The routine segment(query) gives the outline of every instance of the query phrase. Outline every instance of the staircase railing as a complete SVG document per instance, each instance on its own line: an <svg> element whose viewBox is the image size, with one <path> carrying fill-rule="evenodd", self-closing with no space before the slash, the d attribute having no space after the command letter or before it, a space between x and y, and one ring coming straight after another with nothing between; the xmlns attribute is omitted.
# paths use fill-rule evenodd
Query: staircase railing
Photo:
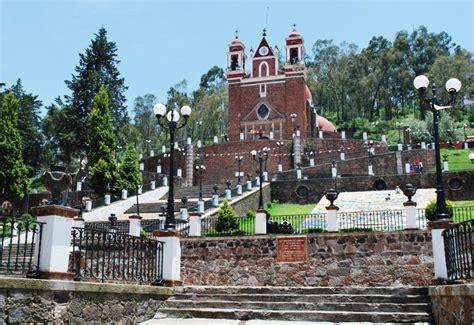
<svg viewBox="0 0 474 325"><path fill-rule="evenodd" d="M474 275L474 268L473 239L473 232L474 220L470 220L457 224L450 228L443 231L442 236L443 236L448 279L453 280L472 278Z"/></svg>

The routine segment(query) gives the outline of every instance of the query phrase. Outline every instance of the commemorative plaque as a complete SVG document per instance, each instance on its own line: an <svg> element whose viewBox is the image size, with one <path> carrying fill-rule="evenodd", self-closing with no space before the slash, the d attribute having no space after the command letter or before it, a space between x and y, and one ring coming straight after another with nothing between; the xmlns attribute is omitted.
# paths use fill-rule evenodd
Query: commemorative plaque
<svg viewBox="0 0 474 325"><path fill-rule="evenodd" d="M307 260L307 237L277 237L277 262L303 262Z"/></svg>

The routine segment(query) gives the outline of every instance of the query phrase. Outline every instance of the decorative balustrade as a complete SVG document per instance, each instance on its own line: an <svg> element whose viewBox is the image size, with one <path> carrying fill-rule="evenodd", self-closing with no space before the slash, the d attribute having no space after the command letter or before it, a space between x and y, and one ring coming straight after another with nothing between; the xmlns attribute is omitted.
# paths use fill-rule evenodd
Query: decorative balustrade
<svg viewBox="0 0 474 325"><path fill-rule="evenodd" d="M455 225L448 229L444 230L442 234L444 242L446 264L448 280L466 279L471 278L474 276L473 232L474 220L471 219Z"/></svg>

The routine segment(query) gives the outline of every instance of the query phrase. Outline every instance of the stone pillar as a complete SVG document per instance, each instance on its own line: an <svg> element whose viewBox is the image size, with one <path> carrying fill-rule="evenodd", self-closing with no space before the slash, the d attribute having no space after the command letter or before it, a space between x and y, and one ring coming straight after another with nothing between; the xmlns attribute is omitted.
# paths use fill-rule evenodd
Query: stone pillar
<svg viewBox="0 0 474 325"><path fill-rule="evenodd" d="M407 162L406 164L405 162L405 172L406 174L410 174L411 170L410 165L411 164Z"/></svg>
<svg viewBox="0 0 474 325"><path fill-rule="evenodd" d="M252 189L252 182L251 181L247 181L247 191L251 191Z"/></svg>
<svg viewBox="0 0 474 325"><path fill-rule="evenodd" d="M161 165L157 165L157 169L156 170L157 174L161 174L162 172L162 166Z"/></svg>
<svg viewBox="0 0 474 325"><path fill-rule="evenodd" d="M449 221L445 222L441 221L435 221L433 222L429 222L427 226L431 229L432 237L432 243L434 264L434 268L435 278L442 280L448 280L445 252L444 240L442 236L443 231L451 226L451 224Z"/></svg>
<svg viewBox="0 0 474 325"><path fill-rule="evenodd" d="M139 160L143 159L143 154L140 153L139 156Z"/></svg>
<svg viewBox="0 0 474 325"><path fill-rule="evenodd" d="M168 180L167 176L164 176L162 179L163 186L168 186Z"/></svg>
<svg viewBox="0 0 474 325"><path fill-rule="evenodd" d="M322 139L323 137L323 131L319 130L318 133L318 138Z"/></svg>
<svg viewBox="0 0 474 325"><path fill-rule="evenodd" d="M301 137L297 136L293 137L293 160L294 166L299 166L297 165L301 163L302 148L301 143Z"/></svg>
<svg viewBox="0 0 474 325"><path fill-rule="evenodd" d="M267 211L263 209L259 209L256 213L255 223L255 233L256 235L261 234L266 234L267 232Z"/></svg>
<svg viewBox="0 0 474 325"><path fill-rule="evenodd" d="M225 191L226 195L226 199L230 201L232 198L231 191L230 189L226 189Z"/></svg>
<svg viewBox="0 0 474 325"><path fill-rule="evenodd" d="M86 212L90 212L92 209L92 202L89 198L85 203L85 210Z"/></svg>
<svg viewBox="0 0 474 325"><path fill-rule="evenodd" d="M419 228L416 222L416 209L417 203L412 201L408 201L403 203L403 204L405 208L406 220L405 229L417 229Z"/></svg>
<svg viewBox="0 0 474 325"><path fill-rule="evenodd" d="M270 140L273 140L274 138L274 132L272 131L270 131L269 136Z"/></svg>
<svg viewBox="0 0 474 325"><path fill-rule="evenodd" d="M381 135L381 140L382 142L386 142L386 135Z"/></svg>
<svg viewBox="0 0 474 325"><path fill-rule="evenodd" d="M137 237L140 237L141 227L141 223L142 217L138 215L131 215L133 216L129 216L129 235Z"/></svg>
<svg viewBox="0 0 474 325"><path fill-rule="evenodd" d="M239 184L237 186L237 195L242 195L242 186L243 185Z"/></svg>
<svg viewBox="0 0 474 325"><path fill-rule="evenodd" d="M341 139L346 139L346 132L345 131L341 131Z"/></svg>
<svg viewBox="0 0 474 325"><path fill-rule="evenodd" d="M338 231L337 214L339 209L340 208L334 205L330 205L326 207L327 213L327 231L330 232L336 232Z"/></svg>
<svg viewBox="0 0 474 325"><path fill-rule="evenodd" d="M82 182L80 181L79 180L76 184L76 191L78 192L82 190Z"/></svg>
<svg viewBox="0 0 474 325"><path fill-rule="evenodd" d="M449 171L449 165L448 161L443 161L443 172L445 172Z"/></svg>
<svg viewBox="0 0 474 325"><path fill-rule="evenodd" d="M40 277L44 278L65 279L72 279L74 274L68 272L70 248L71 246L71 233L73 222L73 218L79 214L79 210L67 207L56 205L49 205L31 208L31 212L33 216L37 217L37 221L45 223L42 228L41 245L35 245L35 255L37 263L39 253L39 265Z"/></svg>
<svg viewBox="0 0 474 325"><path fill-rule="evenodd" d="M217 144L218 142L218 137L216 136L214 136L213 139L214 144Z"/></svg>
<svg viewBox="0 0 474 325"><path fill-rule="evenodd" d="M268 182L268 172L266 171L264 172L263 173L263 182Z"/></svg>
<svg viewBox="0 0 474 325"><path fill-rule="evenodd" d="M154 150L152 150L154 149L150 150L150 157L153 157L154 155Z"/></svg>
<svg viewBox="0 0 474 325"><path fill-rule="evenodd" d="M128 190L124 189L123 191L122 189L122 193L121 197L123 201L124 200L128 198Z"/></svg>
<svg viewBox="0 0 474 325"><path fill-rule="evenodd" d="M200 213L204 213L204 201L200 200L202 201L198 201L198 212Z"/></svg>
<svg viewBox="0 0 474 325"><path fill-rule="evenodd" d="M242 141L246 138L244 138L244 133L242 132L240 132L239 137L240 141Z"/></svg>
<svg viewBox="0 0 474 325"><path fill-rule="evenodd" d="M278 166L278 172L282 172L283 171L283 167L281 163L279 163Z"/></svg>
<svg viewBox="0 0 474 325"><path fill-rule="evenodd" d="M256 186L260 186L260 177L258 176L255 178L256 182Z"/></svg>
<svg viewBox="0 0 474 325"><path fill-rule="evenodd" d="M337 167L331 167L331 174L333 178L337 177Z"/></svg>
<svg viewBox="0 0 474 325"><path fill-rule="evenodd" d="M183 177L182 176L182 169L181 168L177 168L176 172L177 172L176 176L179 178Z"/></svg>
<svg viewBox="0 0 474 325"><path fill-rule="evenodd" d="M372 165L368 165L368 174L369 176L373 176L374 174L373 170L373 166Z"/></svg>
<svg viewBox="0 0 474 325"><path fill-rule="evenodd" d="M407 150L412 150L412 147L409 143L407 146Z"/></svg>
<svg viewBox="0 0 474 325"><path fill-rule="evenodd" d="M167 286L183 285L180 277L181 265L181 250L179 237L179 233L175 231L154 231L153 235L158 238L158 240L164 243L163 248L163 276L164 284Z"/></svg>
<svg viewBox="0 0 474 325"><path fill-rule="evenodd" d="M84 219L79 216L76 216L73 218L73 222L72 227L77 228L83 228L85 227L85 223Z"/></svg>
<svg viewBox="0 0 474 325"><path fill-rule="evenodd" d="M110 194L106 194L104 197L104 204L107 206L111 204L111 196Z"/></svg>
<svg viewBox="0 0 474 325"><path fill-rule="evenodd" d="M174 144L174 148L175 150L179 149L179 144L177 140Z"/></svg>
<svg viewBox="0 0 474 325"><path fill-rule="evenodd" d="M186 169L185 186L188 187L192 187L193 185L193 175L194 153L194 149L192 144L188 143L186 150ZM188 138L188 142L190 142L191 138Z"/></svg>
<svg viewBox="0 0 474 325"><path fill-rule="evenodd" d="M142 194L143 190L143 186L141 185L139 185L137 189L137 194L140 194L138 195Z"/></svg>
<svg viewBox="0 0 474 325"><path fill-rule="evenodd" d="M466 142L464 142L463 147L465 149L469 149L468 143Z"/></svg>
<svg viewBox="0 0 474 325"><path fill-rule="evenodd" d="M310 158L310 165L312 168L315 164L314 158Z"/></svg>
<svg viewBox="0 0 474 325"><path fill-rule="evenodd" d="M367 140L368 139L367 134L367 132L363 132L362 137L363 140Z"/></svg>
<svg viewBox="0 0 474 325"><path fill-rule="evenodd" d="M297 168L296 171L296 175L297 179L302 179L302 170L299 168Z"/></svg>
<svg viewBox="0 0 474 325"><path fill-rule="evenodd" d="M181 208L180 207L180 212L179 219L182 221L187 221L188 219L188 209L185 207Z"/></svg>
<svg viewBox="0 0 474 325"><path fill-rule="evenodd" d="M156 188L156 181L151 181L151 182L150 186L151 190L155 190Z"/></svg>
<svg viewBox="0 0 474 325"><path fill-rule="evenodd" d="M166 152L166 146L164 145L162 145L162 154L165 154Z"/></svg>
<svg viewBox="0 0 474 325"><path fill-rule="evenodd" d="M201 148L202 147L202 143L201 140L198 140L197 143L197 148Z"/></svg>
<svg viewBox="0 0 474 325"><path fill-rule="evenodd" d="M218 207L219 205L219 196L216 194L212 196L212 203L213 207Z"/></svg>
<svg viewBox="0 0 474 325"><path fill-rule="evenodd" d="M403 144L398 144L397 147L398 151L402 151L403 149Z"/></svg>
<svg viewBox="0 0 474 325"><path fill-rule="evenodd" d="M426 144L423 140L421 143L421 149L426 149Z"/></svg>
<svg viewBox="0 0 474 325"><path fill-rule="evenodd" d="M201 235L201 213L191 212L189 215L189 237L200 237Z"/></svg>
<svg viewBox="0 0 474 325"><path fill-rule="evenodd" d="M340 154L340 160L343 161L345 160L345 154L346 153L342 152Z"/></svg>

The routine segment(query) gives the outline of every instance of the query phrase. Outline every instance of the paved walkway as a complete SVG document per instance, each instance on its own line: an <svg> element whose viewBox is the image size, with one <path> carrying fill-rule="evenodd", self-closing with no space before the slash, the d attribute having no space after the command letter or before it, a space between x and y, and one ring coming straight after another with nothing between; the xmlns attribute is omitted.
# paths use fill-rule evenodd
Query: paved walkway
<svg viewBox="0 0 474 325"><path fill-rule="evenodd" d="M280 321L258 320L249 320L245 321L241 320L215 319L175 319L166 318L162 319L157 319L149 320L140 324L147 325L298 325L321 324L319 325L350 324L354 325L383 324L385 325L390 324L399 324L397 323L379 323L357 322L334 323L330 322L313 322L291 321ZM411 323L414 324L428 324L426 323Z"/></svg>
<svg viewBox="0 0 474 325"><path fill-rule="evenodd" d="M407 197L401 191L398 193L394 190L386 190L382 191L373 191L351 192L341 192L334 204L339 207L339 213L344 212L368 211L387 210L400 210L404 209L403 202L407 201ZM428 189L418 189L413 199L417 204L417 208L425 208L429 201L434 200L436 197L435 188L430 188ZM329 205L329 202L324 196L310 213L315 214L326 213L325 207Z"/></svg>

